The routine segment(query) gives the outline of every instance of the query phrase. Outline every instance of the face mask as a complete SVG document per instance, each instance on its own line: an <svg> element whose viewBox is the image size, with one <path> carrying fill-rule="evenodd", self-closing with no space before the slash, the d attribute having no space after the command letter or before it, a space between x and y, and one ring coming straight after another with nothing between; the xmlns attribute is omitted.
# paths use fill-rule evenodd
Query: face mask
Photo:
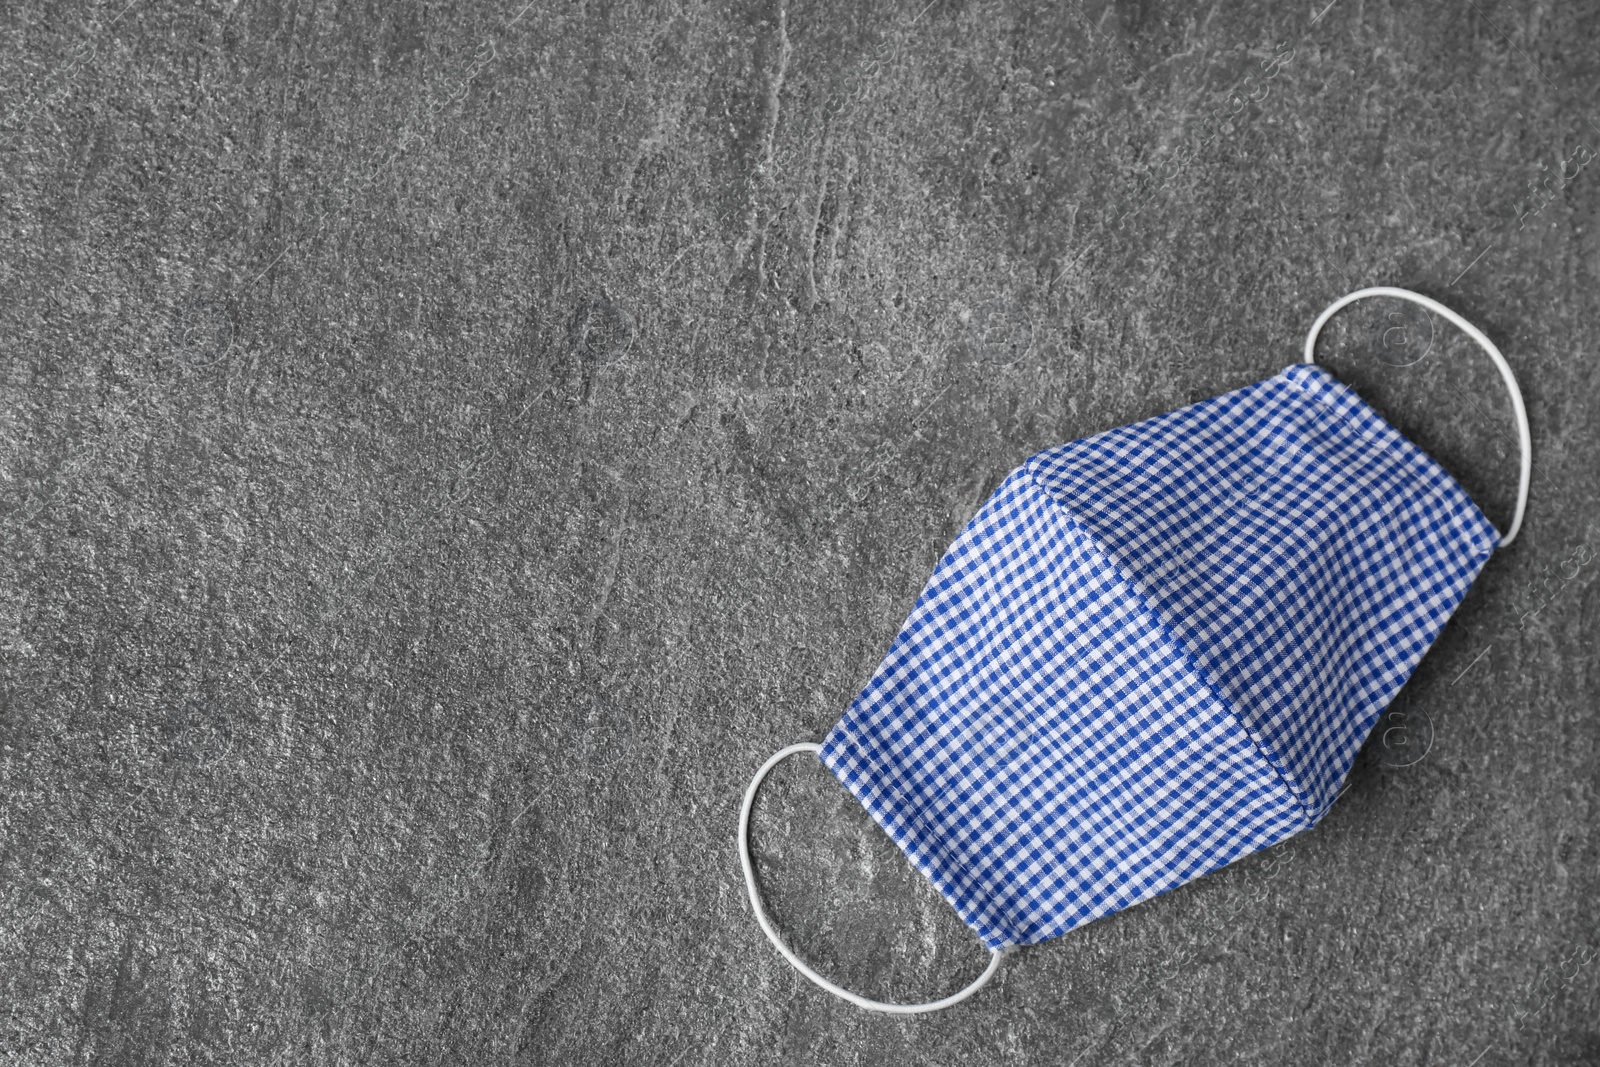
<svg viewBox="0 0 1600 1067"><path fill-rule="evenodd" d="M896 1013L927 1012L963 1001L990 980L1007 950L1051 938L1167 891L1315 825L1330 807L1372 726L1436 637L1495 548L1512 543L1523 521L1531 470L1530 434L1519 388L1501 353L1480 331L1431 298L1383 286L1350 293L1321 313L1306 339L1304 363L1243 389L1034 455L1005 479L943 557L879 668L822 744L802 743L778 751L757 771L740 808L738 846L752 909L762 929L787 960L817 985L864 1008ZM850 993L815 973L780 939L764 912L749 856L748 821L757 787L777 761L814 751L994 953L985 972L963 991L929 1004L887 1005ZM1511 526L1503 538L1450 475L1311 359L1318 332L1340 307L1372 295L1417 303L1463 330L1490 355L1510 392L1521 443L1519 494Z"/></svg>

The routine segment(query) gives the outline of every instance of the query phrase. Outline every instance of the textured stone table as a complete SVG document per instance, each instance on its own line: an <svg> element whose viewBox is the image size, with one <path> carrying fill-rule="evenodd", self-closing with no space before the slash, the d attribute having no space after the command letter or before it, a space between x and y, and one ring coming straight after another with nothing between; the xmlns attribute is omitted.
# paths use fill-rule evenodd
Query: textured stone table
<svg viewBox="0 0 1600 1067"><path fill-rule="evenodd" d="M21 1064L269 1063L858 1064L1571 1064L1600 1062L1600 722L1597 718L1600 225L1600 16L1583 3L993 4L819 5L176 3L14 4L3 18L0 289L0 1061ZM769 751L825 733L875 665L943 549L989 491L1030 452L1247 384L1294 362L1310 319L1345 290L1406 285L1453 305L1501 344L1524 383L1538 454L1523 538L1495 557L1364 752L1330 817L1304 837L1009 960L996 984L956 1010L908 1021L862 1013L809 987L767 945L748 913L732 839L743 784ZM945 903L821 768L795 760L775 772L755 814L762 874L776 920L827 974L874 996L920 1000L958 987L985 956ZM1321 359L1446 464L1502 524L1514 498L1509 409L1485 358L1425 316L1375 304L1336 319Z"/></svg>

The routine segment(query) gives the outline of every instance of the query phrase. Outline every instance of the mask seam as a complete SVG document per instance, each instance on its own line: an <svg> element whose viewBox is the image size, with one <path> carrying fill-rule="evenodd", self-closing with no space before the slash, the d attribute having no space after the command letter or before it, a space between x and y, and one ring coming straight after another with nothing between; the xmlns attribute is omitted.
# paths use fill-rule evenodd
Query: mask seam
<svg viewBox="0 0 1600 1067"><path fill-rule="evenodd" d="M1153 609L1142 587L1134 581L1127 566L1086 523L1082 522L1038 477L1038 454L1028 459L1024 465L1030 480L1071 523L1081 529L1094 547L1113 569L1136 599L1139 606L1158 627L1163 637L1181 658L1185 665L1203 684L1208 692L1271 769L1277 781L1300 812L1306 829L1315 824L1302 790L1270 753L1259 737L1243 722L1234 703L1220 690L1159 612Z"/></svg>

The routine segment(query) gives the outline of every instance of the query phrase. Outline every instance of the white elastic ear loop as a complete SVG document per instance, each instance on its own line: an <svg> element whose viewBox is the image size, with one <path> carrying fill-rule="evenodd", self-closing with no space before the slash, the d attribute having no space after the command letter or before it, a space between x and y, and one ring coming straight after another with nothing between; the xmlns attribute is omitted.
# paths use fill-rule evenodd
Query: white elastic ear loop
<svg viewBox="0 0 1600 1067"><path fill-rule="evenodd" d="M1499 542L1501 548L1511 545L1520 530L1528 500L1531 477L1531 434L1522 395L1514 374L1500 351L1481 331L1449 308L1426 296L1396 287L1370 287L1349 293L1336 301L1321 313L1312 326L1305 342L1304 361L1313 364L1315 343L1322 328L1331 316L1350 303L1368 297L1387 296L1412 302L1442 316L1464 332L1488 353L1501 375L1509 393L1517 426L1520 446L1520 470L1518 496L1511 525Z"/></svg>
<svg viewBox="0 0 1600 1067"><path fill-rule="evenodd" d="M759 785L774 766L788 756L802 752L820 753L821 745L814 743L797 743L774 753L755 774L745 794L739 817L738 846L751 907L763 932L789 963L804 976L823 989L862 1008L892 1014L917 1014L946 1008L967 999L988 983L997 971L1005 950L991 950L992 957L986 970L967 987L952 995L936 1001L917 1004L894 1004L874 1001L844 989L819 975L797 956L780 938L770 923L761 901L749 852L748 829L753 802Z"/></svg>

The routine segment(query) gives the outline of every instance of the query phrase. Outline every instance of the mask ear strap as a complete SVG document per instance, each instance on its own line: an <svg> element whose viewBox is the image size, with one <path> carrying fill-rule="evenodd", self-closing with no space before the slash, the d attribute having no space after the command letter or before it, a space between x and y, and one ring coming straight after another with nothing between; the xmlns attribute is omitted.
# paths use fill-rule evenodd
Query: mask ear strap
<svg viewBox="0 0 1600 1067"><path fill-rule="evenodd" d="M1508 530L1500 539L1499 547L1507 547L1514 541L1522 524L1528 498L1531 478L1531 434L1522 395L1514 374L1498 348L1478 329L1455 312L1429 297L1398 287L1370 287L1349 293L1333 303L1318 316L1307 335L1304 352L1304 362L1313 364L1315 343L1322 327L1338 310L1359 299L1382 296L1391 297L1415 303L1441 316L1463 331L1487 352L1502 376L1511 400L1520 443L1520 466L1518 496L1512 521Z"/></svg>
<svg viewBox="0 0 1600 1067"><path fill-rule="evenodd" d="M967 999L988 983L997 971L1006 949L991 950L992 957L985 971L966 988L941 1000L917 1004L892 1004L871 1000L844 989L819 975L797 956L780 938L769 921L760 898L748 846L748 826L754 799L759 785L774 766L786 757L802 752L820 753L822 747L815 743L798 743L782 749L771 756L756 773L745 794L739 817L738 848L751 907L763 932L789 963L804 976L823 989L862 1008L892 1014L917 1014L946 1008Z"/></svg>

